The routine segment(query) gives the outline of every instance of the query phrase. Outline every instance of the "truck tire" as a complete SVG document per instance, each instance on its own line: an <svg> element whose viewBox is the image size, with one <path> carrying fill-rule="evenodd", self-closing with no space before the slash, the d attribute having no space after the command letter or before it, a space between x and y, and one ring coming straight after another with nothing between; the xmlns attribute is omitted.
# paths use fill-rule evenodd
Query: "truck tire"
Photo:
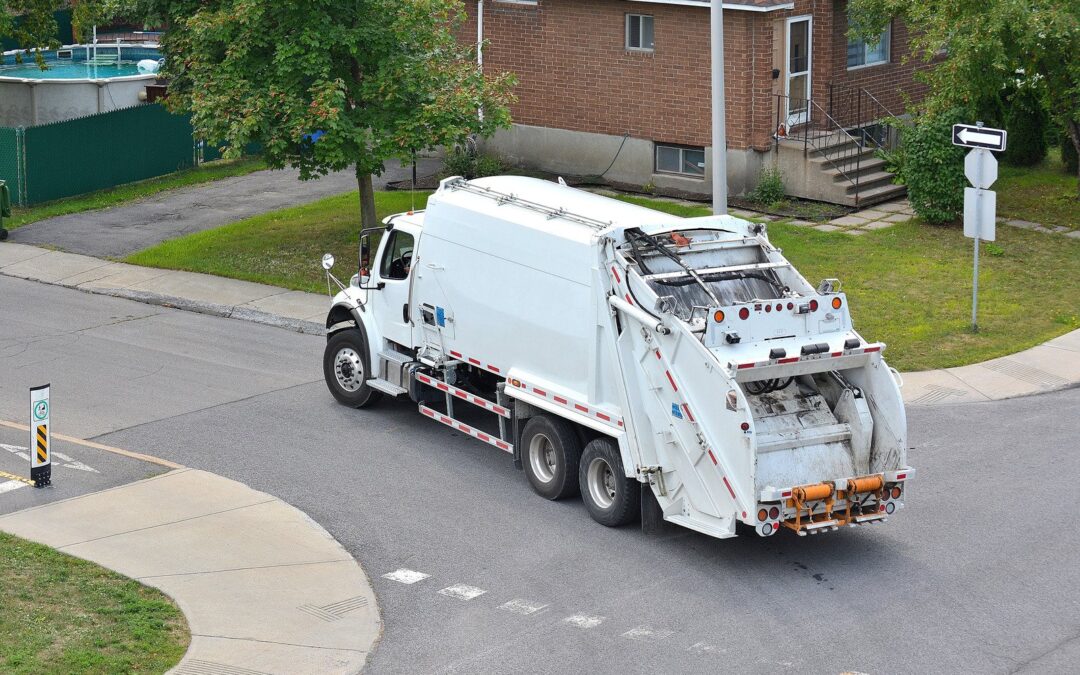
<svg viewBox="0 0 1080 675"><path fill-rule="evenodd" d="M581 444L572 424L553 416L539 415L529 419L523 430L521 440L521 454L523 469L534 491L549 500L556 500L576 495L578 491L578 483L575 479L581 455Z"/></svg>
<svg viewBox="0 0 1080 675"><path fill-rule="evenodd" d="M586 445L581 458L579 470L580 491L591 516L596 522L609 527L617 527L633 522L640 514L641 489L636 480L625 476L619 451L614 441L605 436L594 439Z"/></svg>
<svg viewBox="0 0 1080 675"><path fill-rule="evenodd" d="M366 381L371 373L365 336L360 329L348 329L339 331L330 337L325 348L323 362L324 378L331 393L340 403L349 407L362 408L376 403L381 397L382 393L371 388Z"/></svg>

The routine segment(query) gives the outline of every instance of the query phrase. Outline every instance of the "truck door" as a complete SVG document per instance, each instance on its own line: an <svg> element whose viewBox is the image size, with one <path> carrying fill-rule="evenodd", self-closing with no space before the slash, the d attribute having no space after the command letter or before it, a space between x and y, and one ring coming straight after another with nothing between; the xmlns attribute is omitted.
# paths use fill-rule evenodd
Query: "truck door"
<svg viewBox="0 0 1080 675"><path fill-rule="evenodd" d="M414 346L412 335L413 325L411 319L409 305L414 254L419 233L408 231L406 226L393 229L384 239L382 244L374 281L383 284L382 288L371 293L371 300L379 326L384 338L409 348Z"/></svg>

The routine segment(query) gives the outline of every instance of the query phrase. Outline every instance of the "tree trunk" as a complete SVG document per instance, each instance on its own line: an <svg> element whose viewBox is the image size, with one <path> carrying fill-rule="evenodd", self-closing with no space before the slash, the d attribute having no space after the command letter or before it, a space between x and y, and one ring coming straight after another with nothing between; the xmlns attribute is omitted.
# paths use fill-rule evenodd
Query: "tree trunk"
<svg viewBox="0 0 1080 675"><path fill-rule="evenodd" d="M378 225L372 180L372 175L369 173L364 173L358 168L356 172L359 194L362 228L376 227Z"/></svg>
<svg viewBox="0 0 1080 675"><path fill-rule="evenodd" d="M1069 136L1074 148L1080 157L1080 121L1074 120L1069 120L1066 126L1066 130ZM1077 175L1077 200L1080 201L1080 162L1078 162Z"/></svg>

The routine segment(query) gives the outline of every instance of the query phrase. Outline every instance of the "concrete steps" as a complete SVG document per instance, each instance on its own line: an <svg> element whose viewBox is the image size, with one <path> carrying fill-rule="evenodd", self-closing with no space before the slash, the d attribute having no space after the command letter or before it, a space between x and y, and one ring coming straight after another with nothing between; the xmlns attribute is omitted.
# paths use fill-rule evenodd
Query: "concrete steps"
<svg viewBox="0 0 1080 675"><path fill-rule="evenodd" d="M861 207L901 197L906 193L906 186L893 184L895 176L885 169L886 162L877 156L874 148L863 147L855 140L842 132L831 132L812 137L809 142L793 139L780 139L777 148L777 162L783 174L788 195L855 207Z"/></svg>

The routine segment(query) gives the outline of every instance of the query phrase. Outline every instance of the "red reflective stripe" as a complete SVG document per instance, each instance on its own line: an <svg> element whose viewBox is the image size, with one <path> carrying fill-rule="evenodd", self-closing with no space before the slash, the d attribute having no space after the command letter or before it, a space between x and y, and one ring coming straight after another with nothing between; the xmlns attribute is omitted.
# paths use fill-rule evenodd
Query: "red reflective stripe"
<svg viewBox="0 0 1080 675"><path fill-rule="evenodd" d="M456 390L452 392L453 395L464 400L468 400L468 394L460 390Z"/></svg>
<svg viewBox="0 0 1080 675"><path fill-rule="evenodd" d="M463 355L459 352L458 352L451 350L450 351L451 356L461 359Z"/></svg>
<svg viewBox="0 0 1080 675"><path fill-rule="evenodd" d="M800 357L787 357L789 358L779 359L777 364L784 364L796 362L800 361Z"/></svg>
<svg viewBox="0 0 1080 675"><path fill-rule="evenodd" d="M868 347L863 350L865 353L878 352L882 349L879 345L874 347Z"/></svg>
<svg viewBox="0 0 1080 675"><path fill-rule="evenodd" d="M448 384L447 386L445 383L440 382L436 383L436 388L437 388L443 391L448 391L449 389Z"/></svg>
<svg viewBox="0 0 1080 675"><path fill-rule="evenodd" d="M608 415L598 412L594 414L602 420L610 422L611 420L610 415L609 417Z"/></svg>
<svg viewBox="0 0 1080 675"><path fill-rule="evenodd" d="M487 368L493 372L498 373L500 373L500 369L489 364Z"/></svg>
<svg viewBox="0 0 1080 675"><path fill-rule="evenodd" d="M833 357L837 357L842 356L843 352L842 351L840 352L835 352L831 353L832 358Z"/></svg>
<svg viewBox="0 0 1080 675"><path fill-rule="evenodd" d="M736 367L739 369L746 369L751 368L755 366L755 363L747 363L743 364L740 364Z"/></svg>
<svg viewBox="0 0 1080 675"><path fill-rule="evenodd" d="M486 436L488 435L482 433L478 433L477 436L479 439L486 442L489 441L489 436Z"/></svg>
<svg viewBox="0 0 1080 675"><path fill-rule="evenodd" d="M717 465L718 463L717 459L713 453L711 449L709 449L708 452L709 456L712 461L714 465Z"/></svg>
<svg viewBox="0 0 1080 675"><path fill-rule="evenodd" d="M625 294L625 298L628 304L632 306L634 306L633 300L631 298L629 294Z"/></svg>
<svg viewBox="0 0 1080 675"><path fill-rule="evenodd" d="M574 407L578 410L582 412L589 412L589 409L585 406L576 403Z"/></svg>
<svg viewBox="0 0 1080 675"><path fill-rule="evenodd" d="M424 415L431 417L434 417L435 415L434 411L431 410L426 408L422 408L421 411Z"/></svg>
<svg viewBox="0 0 1080 675"><path fill-rule="evenodd" d="M468 362L474 365L480 366L481 362L478 360L470 357L469 359L468 357Z"/></svg>
<svg viewBox="0 0 1080 675"><path fill-rule="evenodd" d="M690 421L691 422L695 422L695 420L692 414L688 405L686 403L682 406L686 414Z"/></svg>
<svg viewBox="0 0 1080 675"><path fill-rule="evenodd" d="M617 283L621 283L621 278L617 271L615 267L613 266L611 270L615 278Z"/></svg>
<svg viewBox="0 0 1080 675"><path fill-rule="evenodd" d="M678 388L674 380L669 371L665 371L665 375L666 375L674 391L678 392Z"/></svg>
<svg viewBox="0 0 1080 675"><path fill-rule="evenodd" d="M489 402L484 399L479 397L473 396L472 398L475 403L482 406L486 406L490 405Z"/></svg>
<svg viewBox="0 0 1080 675"><path fill-rule="evenodd" d="M788 490L781 492L781 496L784 498L790 498L792 495L792 491Z"/></svg>
<svg viewBox="0 0 1080 675"><path fill-rule="evenodd" d="M908 474L904 473L900 473L896 475L896 479L899 480L905 480Z"/></svg>
<svg viewBox="0 0 1080 675"><path fill-rule="evenodd" d="M504 416L508 416L509 412L507 408L501 406L492 406L492 410L498 414Z"/></svg>
<svg viewBox="0 0 1080 675"><path fill-rule="evenodd" d="M659 350L655 350L654 352L658 360L662 358L661 354Z"/></svg>
<svg viewBox="0 0 1080 675"><path fill-rule="evenodd" d="M547 395L546 391L540 389L535 387L533 387L533 392L537 394L538 395L546 397Z"/></svg>
<svg viewBox="0 0 1080 675"><path fill-rule="evenodd" d="M504 442L500 441L496 441L496 446L504 450L509 450L509 445Z"/></svg>
<svg viewBox="0 0 1080 675"><path fill-rule="evenodd" d="M461 423L458 423L458 428L463 431L467 432L471 432L471 427Z"/></svg>
<svg viewBox="0 0 1080 675"><path fill-rule="evenodd" d="M618 426L622 427L623 425L623 421L621 420L618 421Z"/></svg>
<svg viewBox="0 0 1080 675"><path fill-rule="evenodd" d="M727 476L723 476L723 481L733 499L737 499L735 494L731 486L726 477Z"/></svg>
<svg viewBox="0 0 1080 675"><path fill-rule="evenodd" d="M445 416L441 416L440 419L443 423L450 425L454 422L451 418Z"/></svg>
<svg viewBox="0 0 1080 675"><path fill-rule="evenodd" d="M558 403L559 403L563 405L567 405L568 403L567 399L558 396L554 396L554 400Z"/></svg>

